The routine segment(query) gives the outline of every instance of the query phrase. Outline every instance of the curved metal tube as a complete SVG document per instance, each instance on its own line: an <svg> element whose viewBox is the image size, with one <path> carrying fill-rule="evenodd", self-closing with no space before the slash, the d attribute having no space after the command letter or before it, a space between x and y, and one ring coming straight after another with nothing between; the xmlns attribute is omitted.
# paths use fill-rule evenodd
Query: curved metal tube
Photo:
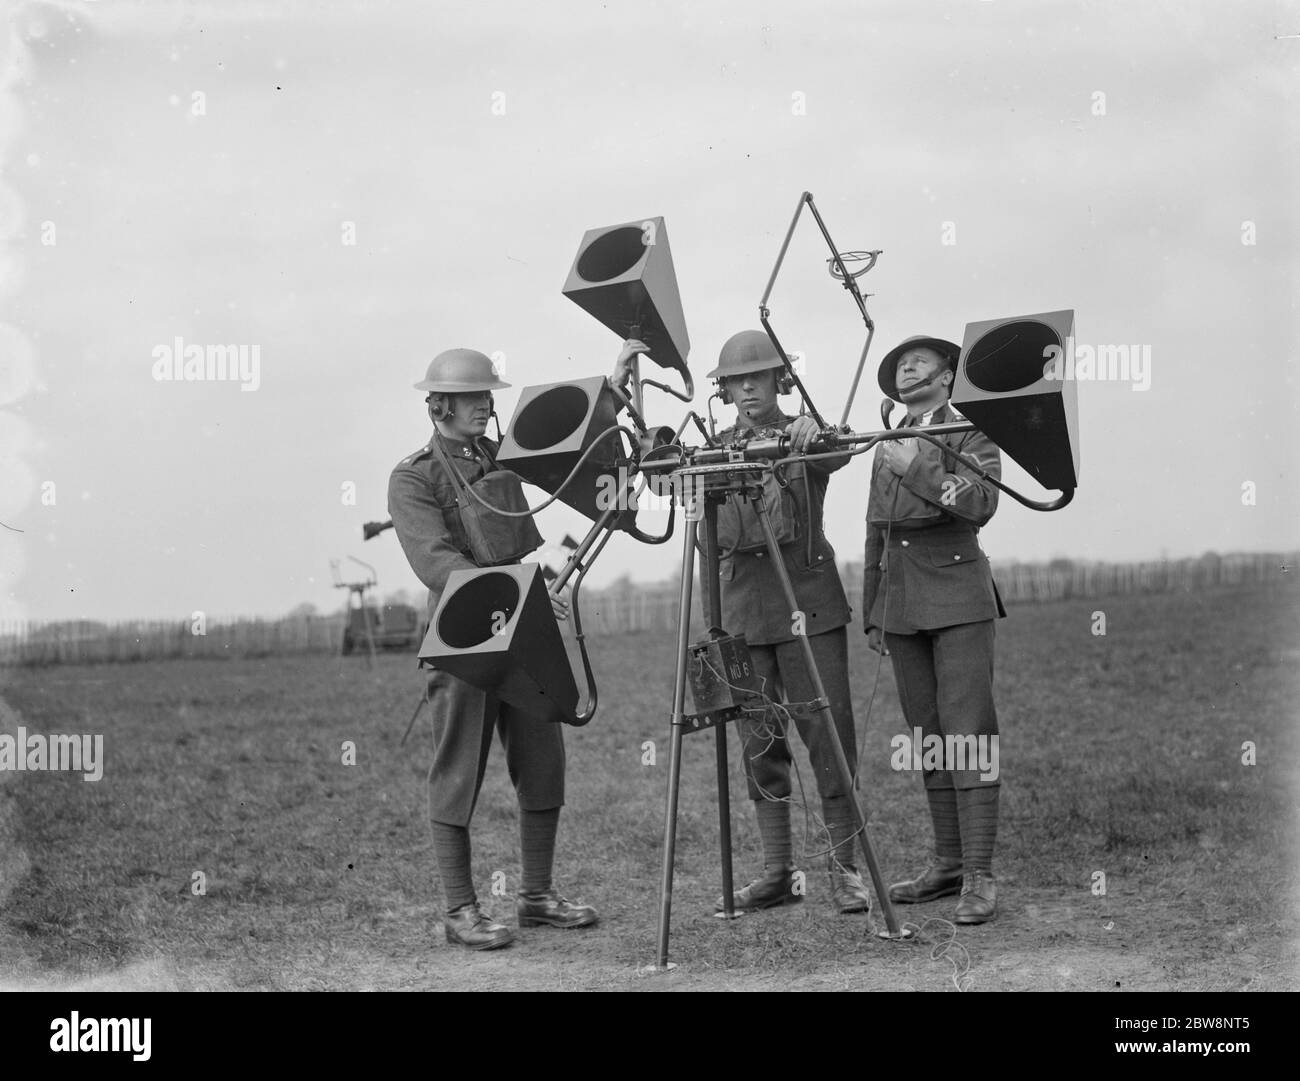
<svg viewBox="0 0 1300 1081"><path fill-rule="evenodd" d="M1029 509L1046 512L1060 509L1071 502L1075 493L1075 488L1062 489L1056 499L1048 501L1040 501L1032 500L1022 495L989 474L973 460L947 446L936 436L931 435L923 430L909 428L907 437L915 436L926 439L938 447L942 453L961 462L983 479L988 481L1021 504Z"/></svg>
<svg viewBox="0 0 1300 1081"><path fill-rule="evenodd" d="M665 532L661 535L656 536L645 533L636 526L626 527L622 530L634 539L646 544L655 545L665 543L672 535L674 529L676 502L674 501L670 506L669 518Z"/></svg>
<svg viewBox="0 0 1300 1081"><path fill-rule="evenodd" d="M607 528L605 534L590 553L590 557L582 567L575 578L571 594L571 607L573 614L575 636L579 649L584 670L584 676L587 686L588 700L582 712L577 714L572 723L576 726L584 726L595 716L598 700L598 690L586 645L581 623L579 596L582 580L592 564L612 536L614 531Z"/></svg>
<svg viewBox="0 0 1300 1081"><path fill-rule="evenodd" d="M651 385L685 402L691 402L694 397L695 389L692 375L687 368L682 370L685 392L680 392L660 382L647 378L641 379L641 385Z"/></svg>
<svg viewBox="0 0 1300 1081"><path fill-rule="evenodd" d="M536 506L517 512L506 511L493 506L474 490L473 485L467 485L465 490L479 503L493 513L506 517L526 517L534 514L557 500L562 492L572 481L581 467L602 441L615 432L621 432L627 435L633 447L637 446L636 433L622 425L613 425L602 432L595 438L579 458L568 475L549 498Z"/></svg>

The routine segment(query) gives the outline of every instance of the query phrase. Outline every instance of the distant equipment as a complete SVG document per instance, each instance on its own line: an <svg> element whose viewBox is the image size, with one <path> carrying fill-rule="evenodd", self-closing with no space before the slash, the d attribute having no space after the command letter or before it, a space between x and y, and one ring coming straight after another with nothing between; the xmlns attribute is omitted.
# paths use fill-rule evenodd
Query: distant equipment
<svg viewBox="0 0 1300 1081"><path fill-rule="evenodd" d="M357 607L350 608L348 624L345 628L342 651L345 656L353 652L359 642L373 639L375 647L379 650L412 652L423 638L424 624L420 611L413 606L402 604L386 604L379 606L372 603L363 608Z"/></svg>
<svg viewBox="0 0 1300 1081"><path fill-rule="evenodd" d="M341 653L345 656L350 655L361 645L367 647L372 665L377 650L411 651L416 648L423 637L425 628L420 612L413 606L401 604L386 604L382 606L367 600L366 593L378 584L374 568L354 557L347 557L368 571L367 577L359 581L346 581L342 579L338 559L330 562L335 588L344 588L349 590L348 619L344 629Z"/></svg>

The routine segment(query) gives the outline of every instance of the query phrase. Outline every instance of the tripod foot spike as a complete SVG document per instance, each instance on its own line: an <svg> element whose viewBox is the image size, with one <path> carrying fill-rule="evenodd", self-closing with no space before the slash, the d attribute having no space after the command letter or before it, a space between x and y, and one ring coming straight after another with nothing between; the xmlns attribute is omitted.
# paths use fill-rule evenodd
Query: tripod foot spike
<svg viewBox="0 0 1300 1081"><path fill-rule="evenodd" d="M655 975L671 971L678 967L677 962L666 962L662 965L652 963L642 967L637 970L637 975L642 976Z"/></svg>

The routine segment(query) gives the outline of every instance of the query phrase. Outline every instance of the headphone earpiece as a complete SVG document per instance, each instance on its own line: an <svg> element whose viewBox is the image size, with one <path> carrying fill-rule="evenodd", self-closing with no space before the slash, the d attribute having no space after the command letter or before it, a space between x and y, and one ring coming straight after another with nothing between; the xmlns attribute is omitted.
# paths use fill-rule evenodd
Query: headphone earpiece
<svg viewBox="0 0 1300 1081"><path fill-rule="evenodd" d="M791 393L794 389L793 379L787 370L781 369L776 379L776 389L779 396ZM716 394L722 405L733 405L733 399L730 391L727 386L725 377L716 380L717 389Z"/></svg>
<svg viewBox="0 0 1300 1081"><path fill-rule="evenodd" d="M455 416L454 395L443 392L431 392L426 399L429 405L431 415L436 422ZM489 415L495 415L495 399L490 390L488 394Z"/></svg>

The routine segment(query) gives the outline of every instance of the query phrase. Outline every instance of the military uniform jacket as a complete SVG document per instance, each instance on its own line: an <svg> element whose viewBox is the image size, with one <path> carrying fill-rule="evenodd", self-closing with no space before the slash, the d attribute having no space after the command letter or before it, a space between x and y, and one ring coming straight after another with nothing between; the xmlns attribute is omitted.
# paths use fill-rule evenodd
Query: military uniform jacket
<svg viewBox="0 0 1300 1081"><path fill-rule="evenodd" d="M432 617L451 572L477 568L459 515L455 483L447 475L431 443L399 462L389 478L388 509L403 550L415 574L429 590L428 611ZM485 450L494 456L497 448L495 441L482 437L473 443L449 438L435 432L432 438L441 440L449 460L468 484L478 480L493 466Z"/></svg>
<svg viewBox="0 0 1300 1081"><path fill-rule="evenodd" d="M799 538L781 546L782 558L803 617L803 632L810 637L845 625L850 621L851 613L835 561L835 552L823 533L823 504L830 474L849 462L848 456L805 463L802 467L807 471L809 504L798 466L785 471L790 480L789 492L793 495L801 531ZM750 645L772 645L795 640L794 620L769 554L765 551L736 552L720 560L723 629L732 634L743 634ZM782 413L779 423L751 428L731 427L718 434L724 442L771 438L784 432L796 418ZM711 585L701 565L701 596L706 622L710 608ZM811 557L806 531L812 527ZM720 515L729 512L725 505L719 508Z"/></svg>
<svg viewBox="0 0 1300 1081"><path fill-rule="evenodd" d="M989 563L977 540L978 529L990 520L997 507L999 490L928 441L918 439L918 454L901 477L883 464L878 455L873 465L867 520L863 594L864 625L903 635L1005 616L993 579ZM990 439L976 430L938 436L944 444L974 460L989 474L1000 479L1000 453ZM963 419L946 403L935 410L930 422L937 425ZM919 421L909 416L902 426L915 426Z"/></svg>

